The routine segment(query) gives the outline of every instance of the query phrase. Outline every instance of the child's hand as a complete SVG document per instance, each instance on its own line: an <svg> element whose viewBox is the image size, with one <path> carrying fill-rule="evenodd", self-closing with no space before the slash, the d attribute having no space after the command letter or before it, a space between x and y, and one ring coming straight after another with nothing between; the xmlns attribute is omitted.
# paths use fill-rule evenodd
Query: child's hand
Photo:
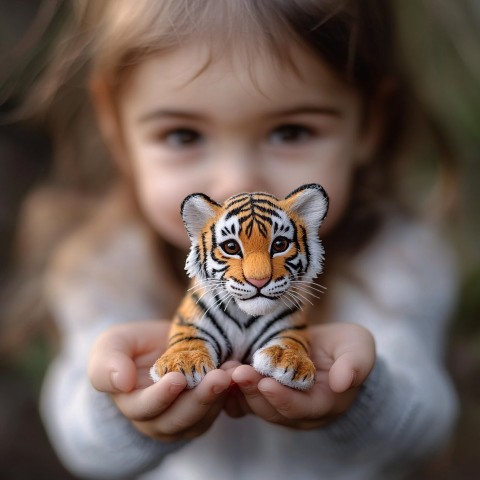
<svg viewBox="0 0 480 480"><path fill-rule="evenodd" d="M266 378L257 373L252 367L244 365L237 367L232 374L232 379L238 386L242 394L230 398L225 407L228 414L235 417L251 412L267 421L305 430L321 427L348 409L354 401L359 387L365 380L373 367L375 359L375 347L372 335L364 328L351 324L329 324L310 327L311 356L317 368L316 382L313 388L307 392L292 389L282 385L272 378Z"/></svg>
<svg viewBox="0 0 480 480"><path fill-rule="evenodd" d="M101 335L95 343L91 353L88 371L91 382L96 389L110 394L117 407L133 424L139 431L153 438L168 441L193 438L207 431L221 410L231 381L231 373L224 370L214 370L208 373L199 385L191 390L185 391L186 381L181 373L169 373L154 385L148 375L150 367L165 349L168 336L169 323L159 321L149 322L131 323L111 328Z"/></svg>

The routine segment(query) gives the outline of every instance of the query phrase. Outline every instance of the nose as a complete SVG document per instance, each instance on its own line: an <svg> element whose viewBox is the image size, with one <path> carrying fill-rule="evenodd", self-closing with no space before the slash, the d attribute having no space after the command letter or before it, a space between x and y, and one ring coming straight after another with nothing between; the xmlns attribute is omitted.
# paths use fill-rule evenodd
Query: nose
<svg viewBox="0 0 480 480"><path fill-rule="evenodd" d="M257 279L251 278L246 278L246 281L251 284L260 289L264 286L269 282L270 278Z"/></svg>
<svg viewBox="0 0 480 480"><path fill-rule="evenodd" d="M216 173L212 177L212 187L214 191L213 197L218 201L223 201L233 195L238 193L265 190L261 165L254 151L244 148L233 149L230 151L223 150L224 155L218 155L216 162Z"/></svg>

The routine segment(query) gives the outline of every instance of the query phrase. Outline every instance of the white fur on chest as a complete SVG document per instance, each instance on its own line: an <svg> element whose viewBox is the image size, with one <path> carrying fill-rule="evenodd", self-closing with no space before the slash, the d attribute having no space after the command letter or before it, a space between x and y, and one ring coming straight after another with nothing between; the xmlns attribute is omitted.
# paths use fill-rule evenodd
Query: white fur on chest
<svg viewBox="0 0 480 480"><path fill-rule="evenodd" d="M195 323L200 327L219 340L224 340L223 333L227 339L225 343L231 346L230 354L221 361L236 360L243 362L250 362L253 355L258 348L266 343L277 332L284 330L288 327L293 325L293 316L298 313L282 304L270 313L259 316L252 316L245 313L232 300L226 307L222 304L215 305L216 299L210 292L203 297L203 304L209 310Z"/></svg>

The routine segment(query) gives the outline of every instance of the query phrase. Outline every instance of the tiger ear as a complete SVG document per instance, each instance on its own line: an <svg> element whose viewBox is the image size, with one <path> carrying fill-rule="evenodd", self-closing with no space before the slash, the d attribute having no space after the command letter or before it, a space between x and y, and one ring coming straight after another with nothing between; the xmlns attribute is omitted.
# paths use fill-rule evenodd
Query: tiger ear
<svg viewBox="0 0 480 480"><path fill-rule="evenodd" d="M201 193L195 193L186 197L183 201L181 207L181 213L184 224L190 238L191 239L196 239L201 231L212 217L214 217L217 211L221 206L206 195Z"/></svg>
<svg viewBox="0 0 480 480"><path fill-rule="evenodd" d="M289 194L285 199L288 209L303 218L306 224L319 228L327 214L329 203L328 195L320 184L306 184L298 188Z"/></svg>

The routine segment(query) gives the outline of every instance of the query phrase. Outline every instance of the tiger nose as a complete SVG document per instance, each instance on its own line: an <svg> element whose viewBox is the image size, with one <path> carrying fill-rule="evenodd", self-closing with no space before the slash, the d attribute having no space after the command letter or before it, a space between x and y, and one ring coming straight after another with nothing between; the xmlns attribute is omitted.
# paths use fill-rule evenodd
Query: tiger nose
<svg viewBox="0 0 480 480"><path fill-rule="evenodd" d="M269 282L270 278L257 279L251 278L246 278L247 282L251 284L260 289L264 286Z"/></svg>

